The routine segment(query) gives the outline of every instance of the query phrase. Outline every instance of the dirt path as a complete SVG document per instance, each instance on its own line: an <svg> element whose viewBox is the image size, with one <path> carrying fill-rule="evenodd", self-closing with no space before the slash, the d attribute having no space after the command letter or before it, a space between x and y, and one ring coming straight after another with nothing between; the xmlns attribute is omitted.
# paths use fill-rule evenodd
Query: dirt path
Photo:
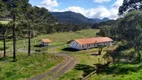
<svg viewBox="0 0 142 80"><path fill-rule="evenodd" d="M30 80L56 80L65 73L70 70L76 65L77 61L73 56L68 55L64 53L60 53L55 55L60 56L61 56L65 58L65 60L61 63L52 68L45 73L40 75L38 75L34 77L29 79Z"/></svg>

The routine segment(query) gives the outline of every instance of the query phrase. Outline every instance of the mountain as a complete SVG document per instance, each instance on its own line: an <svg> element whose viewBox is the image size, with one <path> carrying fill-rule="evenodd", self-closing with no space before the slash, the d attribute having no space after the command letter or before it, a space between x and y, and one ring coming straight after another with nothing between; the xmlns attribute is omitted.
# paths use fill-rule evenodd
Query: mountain
<svg viewBox="0 0 142 80"><path fill-rule="evenodd" d="M86 23L90 24L94 23L98 23L108 20L106 19L102 19L102 20L97 18L93 19L88 18L79 13L71 12L72 11L68 11L66 12L51 12L52 16L55 16L53 17L57 18L58 21L62 23L67 23L78 24L82 24Z"/></svg>
<svg viewBox="0 0 142 80"><path fill-rule="evenodd" d="M103 17L102 22L106 22L110 20L109 18L104 18Z"/></svg>

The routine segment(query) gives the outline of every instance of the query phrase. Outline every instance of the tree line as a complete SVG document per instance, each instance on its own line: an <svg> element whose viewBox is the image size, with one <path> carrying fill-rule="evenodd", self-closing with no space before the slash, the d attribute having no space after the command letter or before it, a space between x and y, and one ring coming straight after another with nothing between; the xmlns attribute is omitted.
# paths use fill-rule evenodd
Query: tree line
<svg viewBox="0 0 142 80"><path fill-rule="evenodd" d="M118 19L114 21L113 20L111 24L112 25L108 24L110 22L106 22L108 23L100 26L102 27L99 26L100 32L97 34L103 36L108 36L112 38L117 41L122 41L126 43L122 44L130 48L134 49L134 52L137 57L136 61L137 60L139 62L141 61L141 57L142 41L142 10L141 12L142 8L142 1L140 0L124 0L122 7L121 5L119 9L119 15L122 16Z"/></svg>
<svg viewBox="0 0 142 80"><path fill-rule="evenodd" d="M24 35L24 31L23 31L24 29L33 30L37 32L37 34L44 34L56 32L71 31L76 31L82 29L90 28L90 24L73 24L65 23L67 24L59 23L56 18L52 16L48 10L42 7L42 8L36 6L32 6L29 2L29 0L0 0L0 19L3 20L11 19L11 20L7 26L7 27L11 28L13 19L13 15L15 15L16 29L16 34L19 36Z"/></svg>
<svg viewBox="0 0 142 80"><path fill-rule="evenodd" d="M23 38L24 37L28 37L29 39L29 56L30 54L30 41L31 35L34 36L36 31L36 35L41 34L47 34L57 32L71 31L75 31L83 29L89 28L90 24L63 24L58 22L56 18L52 16L48 10L42 7L42 8L36 6L32 6L29 2L29 0L0 0L0 21L8 21L8 24L6 24L0 23L0 37L2 41L3 39L4 46L4 51L7 49L5 47L6 46L5 41L6 43L6 39L12 39L13 41L13 60L16 60L16 43L17 39ZM4 58L6 55L6 53L4 52ZM28 35L27 33L28 31Z"/></svg>

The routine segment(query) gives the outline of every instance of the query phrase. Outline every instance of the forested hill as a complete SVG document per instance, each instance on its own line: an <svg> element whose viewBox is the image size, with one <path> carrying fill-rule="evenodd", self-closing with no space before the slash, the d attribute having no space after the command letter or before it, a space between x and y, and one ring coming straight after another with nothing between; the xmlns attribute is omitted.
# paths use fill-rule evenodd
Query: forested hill
<svg viewBox="0 0 142 80"><path fill-rule="evenodd" d="M20 1L22 0L13 0L15 1L7 0L0 0L0 28L10 28L14 25L11 25L16 22L15 26L16 28L16 32L17 36L23 36L25 34L24 30L29 30L37 32L37 34L42 34L58 32L71 31L75 31L83 29L91 28L94 23L98 23L103 21L107 21L107 19L91 19L87 18L81 14L72 12L51 12L49 11L45 8L38 7L36 6L32 6L29 2L29 0L23 0L23 2ZM5 22L7 27L3 27L3 25ZM13 9L13 5L17 5L14 7ZM10 34L13 32L9 33Z"/></svg>
<svg viewBox="0 0 142 80"><path fill-rule="evenodd" d="M9 28L5 30L9 30L10 27L10 29L14 26L11 24L15 23L16 32L17 36L21 37L22 36L25 34L25 30L30 30L36 32L36 34L42 34L58 32L71 31L76 31L78 30L90 28L93 25L87 24L76 24L66 23L62 23L58 22L56 18L53 16L51 14L47 9L42 7L32 6L29 2L29 0L22 0L24 1L18 0L0 0L0 28L2 31L2 28ZM12 30L11 30L7 32L9 32L9 34L12 34ZM13 5L17 5L14 7L13 9ZM76 18L79 14L76 16L75 16ZM3 25L4 24L6 25ZM7 27L4 27L5 26Z"/></svg>
<svg viewBox="0 0 142 80"><path fill-rule="evenodd" d="M97 23L98 23L110 20L107 18L102 19L102 20L97 18L93 19L88 18L79 13L71 12L72 11L68 11L66 12L51 12L52 15L57 18L59 22L64 23L70 23L75 24L79 24L90 23L88 24L92 23L90 24L94 23L92 24Z"/></svg>

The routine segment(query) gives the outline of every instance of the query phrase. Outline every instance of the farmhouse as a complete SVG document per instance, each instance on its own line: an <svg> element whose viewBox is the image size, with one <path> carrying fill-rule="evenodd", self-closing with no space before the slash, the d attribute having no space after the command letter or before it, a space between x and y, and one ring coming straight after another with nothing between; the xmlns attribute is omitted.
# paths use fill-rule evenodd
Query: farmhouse
<svg viewBox="0 0 142 80"><path fill-rule="evenodd" d="M40 41L40 45L47 46L49 46L51 42L51 40L47 39L41 39Z"/></svg>
<svg viewBox="0 0 142 80"><path fill-rule="evenodd" d="M78 39L73 40L69 43L69 47L75 49L79 50L92 48L95 47L97 47L99 45L107 46L111 45L111 44L113 40L107 37L95 37L97 38L92 38Z"/></svg>

